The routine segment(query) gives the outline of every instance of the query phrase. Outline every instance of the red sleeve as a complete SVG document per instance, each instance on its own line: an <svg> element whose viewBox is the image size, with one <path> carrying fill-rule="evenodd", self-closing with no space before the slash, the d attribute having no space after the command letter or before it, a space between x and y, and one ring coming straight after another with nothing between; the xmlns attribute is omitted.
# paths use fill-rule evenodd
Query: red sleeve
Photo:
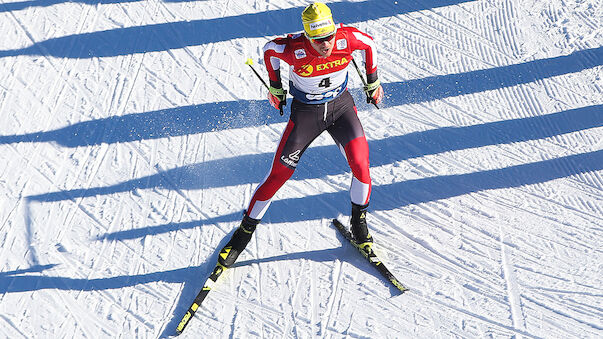
<svg viewBox="0 0 603 339"><path fill-rule="evenodd" d="M277 38L265 44L263 49L264 53L264 62L271 82L276 82L280 83L280 60L284 61L289 64L292 64L288 46L288 38Z"/></svg>
<svg viewBox="0 0 603 339"><path fill-rule="evenodd" d="M347 27L349 32L348 37L352 51L358 50L362 51L363 61L365 62L366 70L366 74L374 74L377 70L377 56L376 45L373 40L371 36L355 28L351 27Z"/></svg>

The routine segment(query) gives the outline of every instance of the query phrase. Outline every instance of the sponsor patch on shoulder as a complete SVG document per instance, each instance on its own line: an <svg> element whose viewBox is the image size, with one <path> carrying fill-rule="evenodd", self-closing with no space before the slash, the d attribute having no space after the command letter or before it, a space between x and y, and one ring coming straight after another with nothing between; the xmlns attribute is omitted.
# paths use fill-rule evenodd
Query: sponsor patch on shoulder
<svg viewBox="0 0 603 339"><path fill-rule="evenodd" d="M336 41L337 50L342 50L347 48L347 40L345 39L340 39Z"/></svg>
<svg viewBox="0 0 603 339"><path fill-rule="evenodd" d="M304 49L298 49L294 51L294 52L296 59L302 59L307 57L307 55Z"/></svg>

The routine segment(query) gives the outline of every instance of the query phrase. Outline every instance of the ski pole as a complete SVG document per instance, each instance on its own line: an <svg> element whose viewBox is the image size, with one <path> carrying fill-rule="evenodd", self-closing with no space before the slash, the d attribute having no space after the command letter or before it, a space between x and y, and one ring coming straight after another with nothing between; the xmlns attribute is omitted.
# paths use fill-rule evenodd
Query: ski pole
<svg viewBox="0 0 603 339"><path fill-rule="evenodd" d="M253 60L249 57L245 63L246 64L251 68L254 73L262 83L267 90L270 91L270 89L268 85L265 81L252 65L253 65ZM284 114L283 109L286 104L286 92L285 95L285 100L281 101L279 105L280 113L281 116L285 115Z"/></svg>
<svg viewBox="0 0 603 339"><path fill-rule="evenodd" d="M361 72L354 58L352 58L352 61L355 67L362 82L364 87L366 88L368 85ZM369 102L373 104L377 109L379 109L378 105L375 103L374 99L369 96L368 92L365 91L365 93L367 97L367 102Z"/></svg>

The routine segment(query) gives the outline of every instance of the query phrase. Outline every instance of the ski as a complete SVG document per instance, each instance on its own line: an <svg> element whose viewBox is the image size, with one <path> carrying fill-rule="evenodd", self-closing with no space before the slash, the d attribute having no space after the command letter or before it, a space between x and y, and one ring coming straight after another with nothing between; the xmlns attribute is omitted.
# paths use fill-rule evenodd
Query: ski
<svg viewBox="0 0 603 339"><path fill-rule="evenodd" d="M195 313L210 291L213 285L217 280L222 273L228 268L218 263L213 270L210 276L206 280L202 289L197 295L187 311L178 325L176 329L176 334L180 335L193 317Z"/></svg>
<svg viewBox="0 0 603 339"><path fill-rule="evenodd" d="M374 251L369 246L368 250L359 246L353 239L351 232L337 219L333 219L333 224L338 230L356 249L368 260L370 264L378 270L382 276L392 283L395 287L403 293L410 290L402 284L387 268L378 258Z"/></svg>

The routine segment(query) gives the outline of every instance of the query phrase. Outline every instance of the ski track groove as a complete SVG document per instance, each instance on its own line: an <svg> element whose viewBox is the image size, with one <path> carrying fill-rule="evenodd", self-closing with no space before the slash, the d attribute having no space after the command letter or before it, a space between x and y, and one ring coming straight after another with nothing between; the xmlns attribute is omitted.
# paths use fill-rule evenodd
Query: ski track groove
<svg viewBox="0 0 603 339"><path fill-rule="evenodd" d="M67 295L71 296L74 302L68 304L71 305L79 305L76 301L85 297L81 295L84 292L98 293L101 298L108 302L108 304L113 306L124 314L130 315L133 319L137 320L142 324L148 327L153 325L149 325L144 319L139 316L135 314L129 309L125 308L119 300L117 300L106 290L78 290L72 289L75 295L72 296L71 293L67 293ZM80 278L83 280L90 280L89 278L93 273L93 268L87 265L78 262L80 268L88 269L90 270L86 278ZM82 270L75 267L72 262L68 261L61 263L72 267L75 272L81 272ZM63 299L65 296L65 294L60 294ZM83 304L87 304L85 300ZM103 328L103 325L98 327ZM93 319L97 318L92 317ZM62 254L59 255L63 256Z"/></svg>
<svg viewBox="0 0 603 339"><path fill-rule="evenodd" d="M64 58L62 66L60 71L50 57L47 56L51 54L42 46L36 45L37 47L41 49L42 54L41 55L57 74L57 79L61 79L75 91L73 92L84 94L89 104L93 105L97 110L97 111L102 112L102 108L98 105L96 100L93 100L81 86L77 81L70 81L74 79L71 76L67 79L62 76L63 71L66 67L67 62L68 58ZM15 14L11 10L10 17L14 20L16 24L27 37L29 41L34 46L36 42L23 23L17 18ZM85 19L81 23L81 24L76 33L77 34L81 33ZM84 16L84 18L88 18L88 13L90 9L88 7L88 10Z"/></svg>
<svg viewBox="0 0 603 339"><path fill-rule="evenodd" d="M0 83L1 88L3 89L5 93L4 97L0 97L0 112L9 112L5 109L5 105L10 101L8 96L12 93L8 90L16 88L17 76L9 78L9 83L3 84L5 83ZM16 74L15 68L17 70L21 69L23 62L24 64L24 59L20 58L16 58L12 67L6 67L7 69L10 68L12 73ZM8 113L6 116L8 117Z"/></svg>
<svg viewBox="0 0 603 339"><path fill-rule="evenodd" d="M439 263L435 267L443 268L457 276L462 276L468 278L472 275L474 281L486 281L490 283L490 287L497 285L497 281L493 280L490 276L481 275L465 267L434 248L424 239L413 236L396 226L392 221L384 220L385 223L389 224L392 230L397 232L400 235L422 248L429 254L434 255L448 264L444 264L436 259L430 259L434 263ZM432 226L430 221L425 221L425 224ZM464 274L460 272L466 272Z"/></svg>
<svg viewBox="0 0 603 339"><path fill-rule="evenodd" d="M480 55L474 55L471 53L452 45L446 37L450 33L436 28L444 23L436 20L423 12L418 12L418 15L431 21L431 23L426 23L422 20L418 22L416 18L410 17L406 18L411 21L416 30L412 33L423 39L415 42L403 36L411 43L415 43L418 48L425 46L430 46L424 41L434 41L434 36L427 33L433 30L443 37L436 40L438 45L449 49L461 54L470 59L478 62L490 67L494 67L501 63L495 64L491 62L487 62L482 58L491 54L484 54L484 50ZM515 58L498 49L499 47L491 45L492 41L478 34L473 30L454 22L438 13L432 9L430 13L435 14L441 18L444 18L449 24L448 28L459 35L458 28L462 28L465 34L460 35L464 40L469 32L479 43L479 48L485 48L484 43L488 44L488 53L497 53L509 61L515 61ZM433 66L442 66L436 63ZM384 29L390 29L388 26ZM400 21L405 22L402 18ZM458 29L452 28L453 26ZM420 55L415 56L420 57Z"/></svg>
<svg viewBox="0 0 603 339"><path fill-rule="evenodd" d="M296 319L297 319L294 307L296 305L299 303L299 296L302 285L303 280L301 272L303 272L308 264L307 260L302 259L300 267L300 274L297 280L297 285L293 291L289 298L289 303L292 307L291 308L290 316L292 321L293 327L291 330L299 337L299 331ZM283 333L290 333L288 326Z"/></svg>
<svg viewBox="0 0 603 339"><path fill-rule="evenodd" d="M576 208L570 205L560 203L560 202L544 197L528 189L526 185L521 185L523 186L513 187L513 189L524 194L530 195L540 200L546 200L550 203L558 205L562 207L570 209L575 212L585 215L591 218L603 220L603 218L598 217L598 216ZM507 204L510 207L522 209L524 211L538 216L545 219L548 219L554 222L558 222L559 221L547 215L542 214L538 214L536 211L532 211L519 206L514 205L511 201ZM492 191L490 190L480 192L474 192L474 194L484 193ZM501 197L497 197L496 199L503 200L507 198ZM591 232L587 228L582 230L586 232ZM472 170L480 170L477 168L473 167ZM567 177L571 179L571 177Z"/></svg>
<svg viewBox="0 0 603 339"><path fill-rule="evenodd" d="M499 225L500 239L501 264L502 268L502 272L506 286L507 297L507 301L509 305L513 327L525 331L525 317L521 303L521 294L513 271L514 269L513 265L507 253L507 247L505 244L505 235L501 225Z"/></svg>
<svg viewBox="0 0 603 339"><path fill-rule="evenodd" d="M530 296L524 295L524 299L525 299L534 304L555 314L563 316L564 318L592 328L593 330L602 331L603 327L599 325L583 320L571 315L566 311L561 310L562 307L556 308L552 306L536 300Z"/></svg>
<svg viewBox="0 0 603 339"><path fill-rule="evenodd" d="M518 206L511 203L507 203L506 206L510 208L515 208L520 210L526 213L532 214L541 218L546 219L554 223L559 223L559 221L546 215L542 215L528 209ZM560 241L545 237L539 234L531 233L526 234L531 237L536 237L546 242L555 244L562 247L566 247L572 249L576 249L570 245ZM490 200L492 202L498 202L496 203L504 202L505 199L498 197L492 197L486 194L481 194L482 198ZM538 253L538 249L534 247L535 253ZM533 256L524 251L523 252L529 256ZM524 231L515 229L515 231ZM585 246L583 243L579 245ZM586 246L587 249L591 247ZM529 245L529 243L526 244Z"/></svg>
<svg viewBox="0 0 603 339"><path fill-rule="evenodd" d="M490 55L481 50L485 45L481 44L479 46L480 55L475 56L464 50L453 46L444 38L438 41L439 45L448 47L448 48L464 55L489 67L496 67L504 64L515 63L520 60L502 49L501 46L490 46L489 52L496 53L500 56L504 57L506 63L502 63L501 60L494 58L497 62L496 63L486 62L482 57ZM565 84L561 83L560 79L552 78L547 78L547 80L580 97L587 100L589 99L582 93L577 92L570 88ZM436 24L442 24L442 22L437 22L431 25L424 25L422 21L418 24L419 28L414 33L420 36L418 32L422 33L431 30L435 30L447 36L446 32L435 29ZM480 42L492 42L492 41L457 23L451 23L457 27L463 27L465 32L472 32ZM417 41L416 44L418 48L429 45L428 43ZM425 38L429 41L433 41L434 37L427 34ZM422 12L418 12L422 15L432 20L434 20ZM403 35L402 37L408 40L409 42L413 43L415 42ZM422 69L430 75L436 75L432 72ZM392 56L391 60L395 60L399 58ZM405 63L411 63L411 60L405 60ZM540 83L544 80L536 80L536 83ZM564 103L569 107L573 106L565 102ZM412 49L404 49L408 52L412 50ZM415 56L419 59L420 55L416 54ZM489 28L493 27L493 25L487 25ZM434 66L442 66L435 63ZM520 85L522 87L530 84ZM422 68L415 64L415 67ZM413 18L409 18L409 20L414 20ZM515 49L516 53L518 50L516 47ZM493 34L494 37L499 35ZM385 29L389 29L389 27L385 27ZM556 100L560 100L557 96ZM431 12L436 13L432 10Z"/></svg>
<svg viewBox="0 0 603 339"><path fill-rule="evenodd" d="M509 207L522 209L526 212L531 213L543 218L548 219L554 222L558 222L559 221L547 215L543 215L539 214L534 211L527 210L520 206L515 206L512 202L508 204ZM557 204L565 208L569 208L573 210L587 215L592 218L596 218L596 216L587 213L576 209L571 206L565 205L553 200L547 199L551 203ZM494 202L498 201L499 202L504 200L506 198L502 197L490 198L488 197L492 194L485 192L477 192L473 194L479 194L483 197L488 199ZM542 199L542 197L537 195L533 192L530 191L526 188L520 187L515 188L523 193L531 195L537 198ZM470 167L472 171L473 170L478 170L478 169ZM559 243L560 245L565 246L565 244ZM454 165L453 163L449 163L449 165ZM588 232L588 229L583 231ZM471 166L470 164L466 166Z"/></svg>
<svg viewBox="0 0 603 339"><path fill-rule="evenodd" d="M417 12L418 15L431 21L430 23L419 22L425 27L421 27L421 32L427 32L423 29L434 30L439 33L444 37L450 35L450 32L454 32L457 36L457 38L465 39L464 43L468 43L472 45L471 47L482 49L480 54L477 56L472 55L456 47L452 46L446 38L443 38L438 41L440 45L445 46L457 52L462 53L469 58L479 62L484 62L483 56L489 57L490 60L496 60L495 54L511 59L509 55L502 50L500 50L500 46L496 46L496 43L489 39L477 33L472 29L450 19L441 14L437 10L431 9L427 12ZM446 22L436 20L426 13L429 13L437 16ZM477 41L474 42L480 44L473 44L471 40L468 40L470 36ZM486 61L486 65L492 67L497 65ZM431 40L432 36L427 33L426 40ZM441 30L436 29L440 25L445 27ZM486 47L488 48L488 53L482 50Z"/></svg>
<svg viewBox="0 0 603 339"><path fill-rule="evenodd" d="M98 321L97 317L91 312L92 308L86 309L80 306L75 302L73 302L77 300L66 300L69 296L61 293L57 294L57 296L61 301L60 305L70 305L64 308L69 315L73 318L76 324L80 324L75 326L75 328L81 331L85 336L90 338L95 337L91 331L88 327L91 322L100 329L104 327L102 322ZM81 324L85 324L88 326L82 326ZM75 309L71 309L73 305Z"/></svg>
<svg viewBox="0 0 603 339"><path fill-rule="evenodd" d="M509 298L511 301L511 307L513 315L514 327L522 329L525 327L525 318L522 314L521 309L518 305L520 305L519 296L516 291L516 287L508 287L509 294ZM507 268L505 276L510 276L510 266L503 266ZM513 286L515 285L512 281L507 279L508 286ZM501 198L493 199L493 200L497 201ZM527 192L525 193L534 194L531 192ZM501 241L501 246L505 246L504 245ZM523 322L524 326L520 326ZM545 215L540 217L546 217ZM562 207L567 207L566 205Z"/></svg>
<svg viewBox="0 0 603 339"><path fill-rule="evenodd" d="M339 288L339 282L342 278L342 264L340 260L336 260L333 265L332 274L331 272L332 291L328 299L327 306L327 310L325 315L323 315L323 320L321 328L321 333L323 333L325 329L327 329L330 327L332 315L334 310L334 306L338 300L341 301L341 298L337 298L337 292Z"/></svg>
<svg viewBox="0 0 603 339"><path fill-rule="evenodd" d="M218 287L216 290L212 289L212 294L219 294L221 300L231 302L232 305L236 305L235 308L242 308L252 313L263 312L267 312L271 314L276 317L283 316L283 310L279 310L274 308L255 301L251 301L238 295L239 296L234 296L233 291L222 291L223 287ZM265 320L265 323L273 327L274 325ZM234 283L236 282L232 281L233 288L235 288ZM280 330L275 327L276 330L280 332Z"/></svg>
<svg viewBox="0 0 603 339"><path fill-rule="evenodd" d="M520 305L519 296L516 291L517 289L516 284L511 281L507 281L507 282L511 288L509 288L509 295L510 293L509 299L515 301L511 305L513 311L515 315L514 322L514 327L524 328L524 326L518 326L523 322L525 325L525 318L522 314L521 309L515 305ZM510 270L507 270L506 276L510 276ZM498 301L495 297L491 297L491 299L498 302ZM518 322L517 318L523 319ZM505 246L504 245L501 241L501 245ZM495 201L497 199L492 199Z"/></svg>
<svg viewBox="0 0 603 339"><path fill-rule="evenodd" d="M506 306L505 302L498 296L502 296L505 288L496 283L485 284L483 281L488 280L479 276L477 278L462 274L460 272L448 267L439 267L445 269L450 272L454 276L460 277L462 280L458 283L455 284L460 288L467 289L466 282L469 282L474 286L468 289L492 301L493 302L502 306ZM409 267L408 270L415 272L420 269L422 261L432 264L437 263L437 261L432 259L425 255L419 256L413 249L413 253L411 256L415 258L414 261L408 263ZM390 252L395 253L400 257L408 257L395 252L395 250L390 250ZM436 271L439 277L444 276L441 271ZM430 275L434 274L430 272L424 272ZM385 242L380 240L380 244ZM427 225L431 225L429 222Z"/></svg>
<svg viewBox="0 0 603 339"><path fill-rule="evenodd" d="M72 210L79 210L83 212L87 216L91 218L99 226L104 225L98 220L90 213L83 208L80 203L83 198L80 198L75 201L70 198L67 200L74 203L77 208ZM104 295L105 293L98 291L104 298L109 300L113 305L120 305L117 301L108 295ZM49 178L41 172L37 172L57 189L59 188L54 185L54 181ZM122 310L126 313L131 315L135 318L140 318L134 314L130 311L122 306ZM94 265L90 268L91 270L86 280L90 280L90 276L93 272L94 268ZM148 326L141 317L140 322ZM103 248L105 248L107 241L104 241ZM103 160L103 156L95 158ZM67 264L68 262L63 261L62 263ZM81 295L82 290L78 294L78 296ZM119 220L117 218L113 220ZM101 250L101 254L102 252L105 250ZM99 261L95 261L96 264ZM99 167L96 168L98 171ZM78 297L75 298L78 299Z"/></svg>
<svg viewBox="0 0 603 339"><path fill-rule="evenodd" d="M92 180L96 177L102 163L103 163L108 151L107 147L100 147L98 155L93 157L94 162L91 169L87 166L81 166L79 171L75 175L76 178L80 178L83 172L90 170L94 174L87 178L86 186L90 188ZM68 219L73 220L74 217L77 210L86 210L82 205L83 197L75 198L70 197L68 193L65 193L65 196L76 205L77 209L71 209L67 214L64 220L64 222ZM56 239L57 241L61 240L64 234L71 230L71 227L59 229ZM82 162L87 164L92 152L88 147L85 157ZM44 175L47 181L53 185L58 190L62 189L54 184L54 180ZM95 218L92 219L97 220L98 225L101 226L101 222ZM65 223L65 225L71 225L71 223ZM88 215L92 217L92 214ZM88 214L87 210L85 213Z"/></svg>
<svg viewBox="0 0 603 339"><path fill-rule="evenodd" d="M33 157L26 157L20 153L15 149L17 156L24 160L28 166L30 162L34 162L40 156L37 150L42 147L38 144L35 148L34 152L29 153L29 155L33 155ZM73 200L67 195L68 200L74 203L78 209L84 212L84 214L91 218L98 226L102 226L102 223L91 214L86 211L80 204L82 198L78 199L78 201ZM32 166L36 173L37 173L52 186L59 190L59 188L51 178L50 178L36 166ZM31 203L29 200L26 200L25 205L27 213L26 218L30 218L31 217L29 212ZM33 245L31 237L28 242L30 246L34 246ZM37 262L37 258L35 256L33 260ZM21 192L25 191L26 187L25 186ZM31 232L28 237L32 236Z"/></svg>
<svg viewBox="0 0 603 339"><path fill-rule="evenodd" d="M548 143L563 147L566 151L570 152L573 151L569 148L559 144L553 143L554 142L547 139L541 139L539 140L543 140ZM513 98L512 98L511 98L510 102L519 102ZM544 148L536 146L536 147L544 152ZM473 166L469 166L472 170L476 170L477 169ZM524 111L520 109L522 108L517 107L516 108L517 111ZM508 152L510 151L505 150L505 152L509 154L513 155L515 154ZM448 104L448 100L443 100L441 101ZM580 135L583 133L579 130L578 135ZM570 176L571 180L576 180L575 178L571 177ZM521 157L518 159L522 159L525 158L525 157ZM588 216L595 217L597 216L590 215ZM587 213L583 211L579 212L585 213ZM578 211L578 210L574 208L574 210ZM457 107L453 106L451 106L455 108ZM525 156L525 154L521 154L523 155ZM528 96L531 97L531 95ZM462 110L461 113L463 113Z"/></svg>
<svg viewBox="0 0 603 339"><path fill-rule="evenodd" d="M489 326L494 326L502 330L506 330L519 335L523 335L532 338L542 338L525 331L504 324L475 313L466 310L439 300L435 299L429 297L424 295L420 291L415 293L410 293L418 299L422 299L423 301L445 307L450 310L454 312L461 313L473 319L483 323Z"/></svg>
<svg viewBox="0 0 603 339"><path fill-rule="evenodd" d="M23 332L23 331L19 329L19 327L14 324L8 317L3 314L0 314L0 318L4 320L4 324L5 322L6 324L11 326L9 327L14 331L13 333L18 333L24 339L26 339L30 337L24 333ZM15 339L14 338L12 333L11 332L10 337L11 338Z"/></svg>

